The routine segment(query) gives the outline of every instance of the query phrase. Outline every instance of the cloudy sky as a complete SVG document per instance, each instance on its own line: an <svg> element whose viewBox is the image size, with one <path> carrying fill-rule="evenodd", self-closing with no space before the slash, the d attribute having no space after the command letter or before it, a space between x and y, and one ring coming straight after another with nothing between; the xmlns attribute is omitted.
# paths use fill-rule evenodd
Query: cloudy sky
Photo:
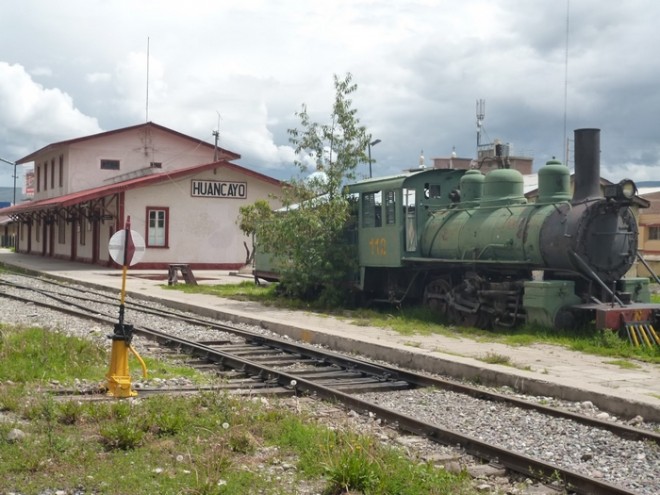
<svg viewBox="0 0 660 495"><path fill-rule="evenodd" d="M0 157L14 161L49 143L151 121L213 143L212 132L219 127L221 146L243 155L238 164L284 180L296 172L286 129L300 126L295 114L305 102L314 121L327 124L334 95L333 76L351 73L359 89L351 96L361 122L380 143L372 148L374 176L417 166L421 149L429 165L432 157L446 157L455 149L459 157L474 157L476 145L475 101L486 100L483 140L510 142L515 153L533 156L535 170L553 156L564 160L566 138L578 127L601 128L601 172L608 179L660 180L660 57L655 53L660 43L660 2L653 0L602 1L594 0L179 0L0 0ZM0 163L0 186L11 186L13 167Z"/></svg>

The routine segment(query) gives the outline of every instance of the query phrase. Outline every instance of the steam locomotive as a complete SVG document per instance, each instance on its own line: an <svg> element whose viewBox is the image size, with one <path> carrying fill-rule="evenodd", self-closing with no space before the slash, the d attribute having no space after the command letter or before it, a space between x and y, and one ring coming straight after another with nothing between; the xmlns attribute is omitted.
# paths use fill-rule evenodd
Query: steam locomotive
<svg viewBox="0 0 660 495"><path fill-rule="evenodd" d="M359 261L358 288L370 299L399 303L405 300L417 299L446 316L448 320L457 324L481 327L511 327L526 321L556 328L573 327L595 319L597 328L625 329L636 338L660 344L654 326L659 315L660 305L650 303L648 278L626 276L638 258L638 228L631 206L639 200L634 182L627 180L600 188L600 132L597 128L575 130L575 166L574 191L571 195L570 172L565 165L553 160L539 170L538 198L532 203L524 195L522 175L514 169L500 168L483 175L479 170L434 169L411 171L392 177L368 179L348 186L348 192L358 197L357 228L357 250ZM260 267L258 259L255 274L259 277Z"/></svg>

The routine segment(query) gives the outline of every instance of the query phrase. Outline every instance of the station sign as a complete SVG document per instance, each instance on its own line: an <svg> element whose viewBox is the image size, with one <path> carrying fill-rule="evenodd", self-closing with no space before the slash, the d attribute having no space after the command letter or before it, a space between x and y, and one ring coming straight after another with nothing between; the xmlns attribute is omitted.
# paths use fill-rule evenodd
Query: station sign
<svg viewBox="0 0 660 495"><path fill-rule="evenodd" d="M196 197L227 198L234 199L247 199L247 182L232 182L208 180L191 180L191 196Z"/></svg>

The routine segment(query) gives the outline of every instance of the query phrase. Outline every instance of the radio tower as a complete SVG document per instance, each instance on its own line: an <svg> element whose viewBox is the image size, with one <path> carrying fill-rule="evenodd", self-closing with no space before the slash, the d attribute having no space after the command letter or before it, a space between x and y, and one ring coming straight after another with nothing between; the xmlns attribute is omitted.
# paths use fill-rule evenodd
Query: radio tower
<svg viewBox="0 0 660 495"><path fill-rule="evenodd" d="M485 99L478 99L476 103L476 111L477 133L477 158L479 155L479 150L481 143L481 130L485 116Z"/></svg>

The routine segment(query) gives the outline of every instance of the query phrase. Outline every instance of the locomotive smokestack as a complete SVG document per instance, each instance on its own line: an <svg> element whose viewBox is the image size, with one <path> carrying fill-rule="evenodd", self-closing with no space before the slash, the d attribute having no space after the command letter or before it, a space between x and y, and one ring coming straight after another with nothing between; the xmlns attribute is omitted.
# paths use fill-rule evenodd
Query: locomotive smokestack
<svg viewBox="0 0 660 495"><path fill-rule="evenodd" d="M600 129L576 129L574 132L575 148L575 181L574 192L572 202L575 203L589 198L602 197L600 186Z"/></svg>

